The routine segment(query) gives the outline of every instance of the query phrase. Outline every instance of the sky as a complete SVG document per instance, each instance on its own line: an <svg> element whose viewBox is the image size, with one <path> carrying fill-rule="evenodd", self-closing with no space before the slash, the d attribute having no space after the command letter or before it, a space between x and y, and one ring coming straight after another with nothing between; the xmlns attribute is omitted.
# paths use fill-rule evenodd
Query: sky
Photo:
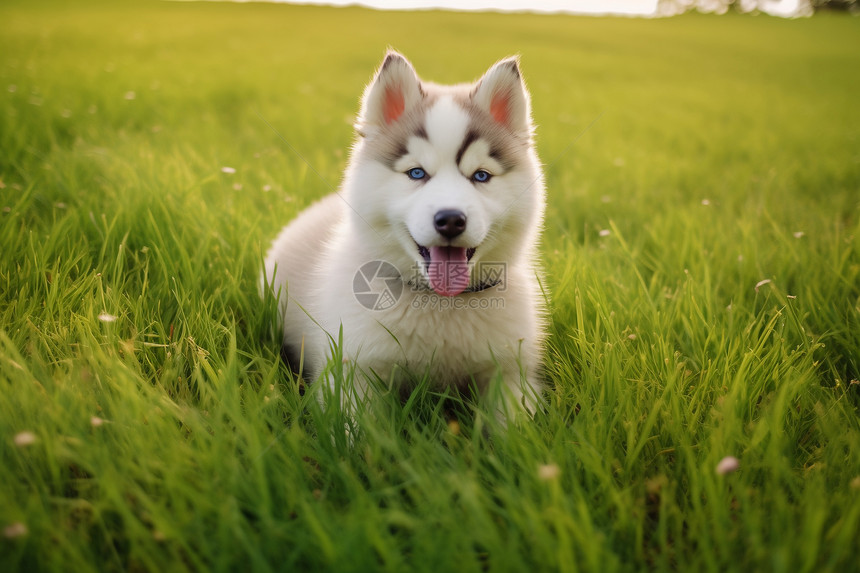
<svg viewBox="0 0 860 573"><path fill-rule="evenodd" d="M398 0L303 0L299 3L337 5L359 4L371 7L385 9L405 9L438 8L464 10L484 10L517 11L527 10L537 12L565 12L578 13L646 15L654 13L657 5L657 0Z"/></svg>

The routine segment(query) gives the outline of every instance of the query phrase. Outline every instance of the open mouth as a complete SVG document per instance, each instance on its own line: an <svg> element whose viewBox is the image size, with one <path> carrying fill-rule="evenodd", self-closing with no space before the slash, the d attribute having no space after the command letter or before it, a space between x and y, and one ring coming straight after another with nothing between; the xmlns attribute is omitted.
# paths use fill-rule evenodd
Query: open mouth
<svg viewBox="0 0 860 573"><path fill-rule="evenodd" d="M473 248L446 246L436 246L426 247L416 243L419 253L425 261L425 266L431 286L436 293L443 296L455 296L463 292L469 286L471 270L468 263L477 249Z"/></svg>
<svg viewBox="0 0 860 573"><path fill-rule="evenodd" d="M419 253L424 259L427 266L431 263L431 257L430 252L428 248L422 245L416 243ZM476 250L473 246L472 248L465 248L467 260L471 260ZM441 247L444 248L458 248L456 247Z"/></svg>

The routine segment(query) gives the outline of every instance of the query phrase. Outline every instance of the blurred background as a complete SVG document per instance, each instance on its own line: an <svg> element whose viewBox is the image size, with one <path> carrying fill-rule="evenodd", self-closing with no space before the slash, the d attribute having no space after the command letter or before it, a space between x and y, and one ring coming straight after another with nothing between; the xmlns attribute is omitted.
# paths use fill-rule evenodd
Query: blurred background
<svg viewBox="0 0 860 573"><path fill-rule="evenodd" d="M306 0L295 2L288 0L271 0L277 2L339 6L357 5L381 9L397 9L402 10L421 9L482 10L551 12L580 14L647 16L660 16L675 15L691 10L721 14L734 10L744 13L759 12L782 17L797 17L808 16L821 9L847 10L857 10L857 0L539 0L535 1L521 0L469 0L465 1L453 0Z"/></svg>

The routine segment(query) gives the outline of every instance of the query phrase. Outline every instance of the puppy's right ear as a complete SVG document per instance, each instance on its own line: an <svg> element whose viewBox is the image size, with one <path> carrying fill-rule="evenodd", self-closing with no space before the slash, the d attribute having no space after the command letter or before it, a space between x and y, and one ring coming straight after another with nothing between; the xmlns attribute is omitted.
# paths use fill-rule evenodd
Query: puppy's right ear
<svg viewBox="0 0 860 573"><path fill-rule="evenodd" d="M371 83L365 90L362 100L362 104L356 127L360 135L367 136L382 127L395 123L423 97L419 79L413 67L405 57L394 51L389 51Z"/></svg>

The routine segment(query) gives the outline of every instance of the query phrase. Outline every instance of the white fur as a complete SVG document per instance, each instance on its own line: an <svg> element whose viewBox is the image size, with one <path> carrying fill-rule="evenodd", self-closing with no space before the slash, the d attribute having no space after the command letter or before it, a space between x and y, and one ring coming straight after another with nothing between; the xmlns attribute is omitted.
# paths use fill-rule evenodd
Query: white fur
<svg viewBox="0 0 860 573"><path fill-rule="evenodd" d="M281 232L266 257L265 277L284 301L284 343L294 349L304 348L304 374L312 379L322 374L330 357L330 342L343 327L343 356L356 367L359 392L365 391L365 378L375 376L398 384L407 378L400 369L421 376L426 372L438 387L476 382L484 390L501 379L510 392L508 396L532 410L541 390L540 367L543 351L545 310L535 252L544 210L544 188L540 166L531 141L529 101L515 61L507 60L492 67L476 87L421 84L411 65L400 55L391 53L365 94L357 128L364 137L356 141L339 195L331 195L307 209ZM353 278L360 265L376 259L396 266L405 281L425 266L415 242L427 247L449 245L476 248L471 262L505 262L506 284L449 298L405 284L398 303L387 310L367 310L353 295ZM462 104L467 98L486 107L498 90L510 91L510 137L524 137L515 168L505 173L501 162L490 155L490 140L481 134L456 163L457 156L474 116ZM406 113L416 110L425 93L434 93L433 104L422 113L427 139L413 134L404 141L407 153L389 165L372 157L372 144L389 135L384 111L386 88L403 89ZM435 231L432 217L441 209L458 209L468 217L466 231L450 242ZM410 180L404 172L418 165L426 171L430 178L422 182ZM476 184L469 178L480 168L494 175L487 183Z"/></svg>

